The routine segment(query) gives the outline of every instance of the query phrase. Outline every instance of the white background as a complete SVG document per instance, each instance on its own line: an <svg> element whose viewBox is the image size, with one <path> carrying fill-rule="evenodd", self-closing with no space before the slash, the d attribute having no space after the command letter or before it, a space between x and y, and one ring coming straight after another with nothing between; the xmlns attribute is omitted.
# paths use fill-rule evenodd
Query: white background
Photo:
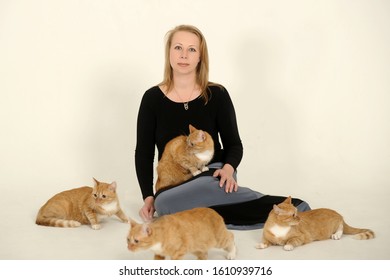
<svg viewBox="0 0 390 280"><path fill-rule="evenodd" d="M245 155L239 169L239 184L270 194L295 196L307 200L313 208L326 207L338 210L356 226L380 228L389 233L389 222L384 215L389 209L387 199L390 194L390 1L343 0L311 1L214 0L182 1L176 0L94 1L24 0L14 1L0 0L0 180L3 227L11 238L19 238L18 226L24 225L24 234L35 227L34 220L39 207L56 192L92 183L92 176L102 181L117 181L124 211L135 218L142 202L134 167L136 120L139 103L144 92L162 80L164 57L164 36L168 30L179 24L192 24L201 29L208 42L210 61L210 79L224 85L230 93L235 105ZM14 243L1 238L0 244L6 248L0 254L2 258L33 257L6 247ZM389 257L388 252L371 257ZM385 249L390 247L385 238Z"/></svg>

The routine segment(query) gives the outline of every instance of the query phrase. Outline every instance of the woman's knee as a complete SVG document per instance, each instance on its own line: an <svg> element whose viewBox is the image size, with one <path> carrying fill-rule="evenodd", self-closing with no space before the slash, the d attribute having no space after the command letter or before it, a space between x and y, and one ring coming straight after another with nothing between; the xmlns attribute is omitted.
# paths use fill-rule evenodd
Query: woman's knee
<svg viewBox="0 0 390 280"><path fill-rule="evenodd" d="M297 208L298 212L302 212L311 210L311 208L307 202L303 201L298 205L297 204Z"/></svg>

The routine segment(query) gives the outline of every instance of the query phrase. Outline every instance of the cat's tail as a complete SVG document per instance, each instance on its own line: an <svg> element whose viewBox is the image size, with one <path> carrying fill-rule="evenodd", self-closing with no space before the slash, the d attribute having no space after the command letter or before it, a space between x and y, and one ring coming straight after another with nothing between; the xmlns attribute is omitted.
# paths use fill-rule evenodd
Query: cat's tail
<svg viewBox="0 0 390 280"><path fill-rule="evenodd" d="M368 229L364 229L356 228L349 226L344 220L343 225L343 233L346 234L355 235L353 236L355 239L364 240L371 239L375 237L375 233L372 230Z"/></svg>
<svg viewBox="0 0 390 280"><path fill-rule="evenodd" d="M38 225L46 226L59 227L71 227L69 228L77 227L81 226L81 223L77 221L73 220L69 220L54 218L37 218L36 223Z"/></svg>

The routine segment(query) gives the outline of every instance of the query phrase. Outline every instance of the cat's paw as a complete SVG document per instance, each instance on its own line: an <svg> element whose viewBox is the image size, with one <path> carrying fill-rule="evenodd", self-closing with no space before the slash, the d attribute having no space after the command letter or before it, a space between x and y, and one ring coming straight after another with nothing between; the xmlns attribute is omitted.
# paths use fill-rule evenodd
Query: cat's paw
<svg viewBox="0 0 390 280"><path fill-rule="evenodd" d="M236 258L237 250L235 245L234 248L229 252L228 253L226 256L226 259L230 260L234 260Z"/></svg>
<svg viewBox="0 0 390 280"><path fill-rule="evenodd" d="M343 233L342 231L339 231L335 232L333 235L332 233L331 239L336 240L342 239L341 238Z"/></svg>
<svg viewBox="0 0 390 280"><path fill-rule="evenodd" d="M260 249L264 249L268 247L268 245L264 243L259 243L255 245L255 248Z"/></svg>
<svg viewBox="0 0 390 280"><path fill-rule="evenodd" d="M127 218L120 218L121 222L125 223L129 223L131 221Z"/></svg>
<svg viewBox="0 0 390 280"><path fill-rule="evenodd" d="M71 220L73 221L70 221L68 226L71 227L80 227L81 225L81 223L77 221Z"/></svg>
<svg viewBox="0 0 390 280"><path fill-rule="evenodd" d="M201 172L202 171L198 170L194 172L193 171L192 175L195 176L199 175Z"/></svg>
<svg viewBox="0 0 390 280"><path fill-rule="evenodd" d="M94 224L96 225L91 225L92 229L97 230L101 229L101 225L99 224Z"/></svg>
<svg viewBox="0 0 390 280"><path fill-rule="evenodd" d="M287 251L292 251L294 248L294 246L290 244L285 244L287 245L284 245L283 249Z"/></svg>
<svg viewBox="0 0 390 280"><path fill-rule="evenodd" d="M209 168L206 166L202 168L202 172L209 171Z"/></svg>

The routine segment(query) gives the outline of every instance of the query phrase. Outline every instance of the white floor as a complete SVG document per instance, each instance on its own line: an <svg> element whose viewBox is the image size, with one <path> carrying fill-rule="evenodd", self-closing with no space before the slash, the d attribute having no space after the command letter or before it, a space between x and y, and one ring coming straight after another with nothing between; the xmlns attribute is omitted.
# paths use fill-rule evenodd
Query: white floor
<svg viewBox="0 0 390 280"><path fill-rule="evenodd" d="M20 192L16 189L3 189L0 198L2 210L0 214L1 224L0 259L7 260L44 260L48 259L63 260L147 260L152 259L153 254L147 251L136 253L128 251L126 245L126 238L129 226L120 222L115 218L106 219L101 230L96 231L87 226L74 229L55 228L38 226L34 223L36 214L39 208L51 194L45 190L29 192ZM336 241L332 240L317 242L303 246L289 252L285 251L280 247L273 247L262 250L254 249L261 236L263 230L241 231L234 231L236 242L238 249L237 259L246 260L254 259L275 260L306 260L310 259L317 260L369 260L390 259L390 220L388 214L390 210L388 199L390 193L378 194L371 194L368 189L366 193L355 193L343 196L338 194L328 203L341 213L349 224L356 227L370 228L376 232L376 239L362 241L353 239L349 236L343 236L341 240ZM139 196L131 196L129 190L119 192L124 211L133 218L138 219L137 213L140 206ZM314 194L310 197L304 197L310 203L313 208L324 207L324 198ZM210 251L208 259L221 260L225 258L223 252L215 249ZM193 255L188 255L185 259L194 259Z"/></svg>

